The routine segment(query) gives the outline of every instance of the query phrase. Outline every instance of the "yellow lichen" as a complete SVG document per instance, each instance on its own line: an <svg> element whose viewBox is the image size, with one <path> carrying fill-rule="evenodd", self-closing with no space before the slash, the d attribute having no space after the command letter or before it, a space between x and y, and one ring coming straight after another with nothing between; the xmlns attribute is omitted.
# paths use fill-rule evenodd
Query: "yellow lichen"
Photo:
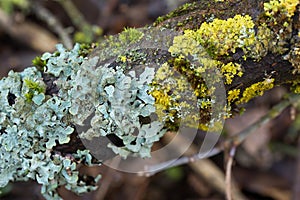
<svg viewBox="0 0 300 200"><path fill-rule="evenodd" d="M241 70L241 65L237 63L235 63L229 62L231 63L223 64L221 67L221 71L225 78L225 84L231 84L233 79L236 75L240 77L243 75L242 68Z"/></svg>
<svg viewBox="0 0 300 200"><path fill-rule="evenodd" d="M158 117L161 121L173 121L176 119L180 119L183 111L189 111L192 107L188 101L193 100L193 95L189 96L184 96L184 93L189 90L191 90L189 83L185 78L186 77L176 74L175 70L170 68L169 63L164 63L157 71L154 80L152 81L151 88L152 89L148 92L154 97L155 101L156 113Z"/></svg>
<svg viewBox="0 0 300 200"><path fill-rule="evenodd" d="M127 59L126 56L119 56L119 60L124 63L128 60Z"/></svg>
<svg viewBox="0 0 300 200"><path fill-rule="evenodd" d="M230 52L235 53L237 48L242 48L246 53L249 49L247 47L255 42L255 38L254 23L249 15L242 16L237 14L234 18L228 18L227 20L215 19L210 23L205 23L207 22L202 23L200 28L196 31L197 39L204 47L208 48L213 55L229 55Z"/></svg>
<svg viewBox="0 0 300 200"><path fill-rule="evenodd" d="M300 85L298 81L294 81L293 83L292 81L292 85L291 88L292 92L297 93L295 94L300 94Z"/></svg>
<svg viewBox="0 0 300 200"><path fill-rule="evenodd" d="M195 31L191 30L185 30L183 35L181 35L174 37L173 41L173 45L169 48L169 52L173 55L175 55L179 54L182 56L194 55L198 55L203 50L200 45L200 44L196 39L197 36Z"/></svg>
<svg viewBox="0 0 300 200"><path fill-rule="evenodd" d="M294 68L293 73L300 73L300 41L299 43L295 43L292 48L292 49L289 53L288 59L290 63L291 63Z"/></svg>
<svg viewBox="0 0 300 200"><path fill-rule="evenodd" d="M229 103L230 103L238 99L240 94L240 89L234 89L229 91L228 90L228 94L227 99Z"/></svg>
<svg viewBox="0 0 300 200"><path fill-rule="evenodd" d="M266 23L262 23L261 25L257 27L257 31L256 38L257 41L253 44L251 49L252 49L249 53L249 57L253 58L257 60L258 60L262 57L266 56L268 52L270 45L271 47L270 40L272 36L273 36L271 30L268 28Z"/></svg>
<svg viewBox="0 0 300 200"><path fill-rule="evenodd" d="M264 11L265 21L267 25L271 30L271 35L269 43L269 49L272 53L276 53L283 54L288 50L287 46L292 36L293 25L292 21L298 5L300 0L272 0L269 2L264 3Z"/></svg>
<svg viewBox="0 0 300 200"><path fill-rule="evenodd" d="M239 99L238 104L241 103L245 103L252 99L253 98L257 96L262 96L264 92L265 91L270 89L274 87L274 79L272 78L268 78L263 81L259 82L258 82L245 89L240 100Z"/></svg>
<svg viewBox="0 0 300 200"><path fill-rule="evenodd" d="M285 13L286 16L290 18L291 17L294 15L296 8L296 7L299 3L299 0L271 0L270 2L266 3L264 3L264 7L265 13L267 16L274 16L277 12L281 12Z"/></svg>

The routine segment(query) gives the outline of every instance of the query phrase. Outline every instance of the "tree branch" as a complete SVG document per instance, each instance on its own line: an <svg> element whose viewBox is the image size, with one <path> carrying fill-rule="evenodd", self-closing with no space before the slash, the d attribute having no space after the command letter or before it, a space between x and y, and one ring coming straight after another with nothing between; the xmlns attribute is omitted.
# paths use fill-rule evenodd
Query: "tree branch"
<svg viewBox="0 0 300 200"><path fill-rule="evenodd" d="M19 73L10 72L7 77L0 81L0 187L5 186L9 181L36 180L43 185L42 190L45 197L49 199L58 198L56 188L63 185L74 192L81 193L95 188L95 180L79 175L76 166L82 164L92 165L95 161L90 153L100 161L118 154L123 158L141 157L145 159L153 155L151 148L167 131L194 132L199 129L210 132L221 132L224 118L230 117L236 108L277 85L291 84L299 93L299 57L300 53L299 32L300 25L298 0L272 2L248 0L234 0L223 2L212 0L201 1L186 4L172 13L160 18L151 26L140 29L125 29L121 34L107 37L95 50L93 46L75 45L71 51L58 44L56 53L46 53L34 60L35 67L29 68ZM237 145L255 128L276 115L281 111L281 107L276 107L277 111L234 138L232 142ZM283 108L291 102L284 102Z"/></svg>

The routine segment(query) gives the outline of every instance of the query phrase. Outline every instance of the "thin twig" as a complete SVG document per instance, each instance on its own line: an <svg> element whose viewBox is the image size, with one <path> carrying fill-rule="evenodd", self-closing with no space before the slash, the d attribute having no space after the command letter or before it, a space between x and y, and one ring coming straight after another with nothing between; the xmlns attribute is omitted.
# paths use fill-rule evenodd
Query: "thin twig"
<svg viewBox="0 0 300 200"><path fill-rule="evenodd" d="M57 39L53 34L46 30L42 27L34 23L27 21L26 20L21 23L16 22L1 9L0 10L0 28L13 38L29 46L35 50L38 51L42 52L49 51L53 51L55 47L55 43L56 45L58 43Z"/></svg>
<svg viewBox="0 0 300 200"><path fill-rule="evenodd" d="M236 146L232 146L230 150L229 155L227 162L226 169L225 179L226 189L226 194L227 200L232 200L232 194L231 190L232 186L231 185L232 181L231 183L231 178L232 166L234 157L236 150Z"/></svg>
<svg viewBox="0 0 300 200"><path fill-rule="evenodd" d="M145 171L147 172L139 172L138 175L141 176L146 176L148 177L153 175L159 172L173 167L178 166L196 161L201 159L210 157L215 155L221 152L221 149L217 148L213 148L209 153L205 152L206 153L201 153L195 154L191 156L185 156L175 159L170 160L154 165L145 166Z"/></svg>
<svg viewBox="0 0 300 200"><path fill-rule="evenodd" d="M289 106L293 104L300 104L300 95L290 94L287 99L284 100L279 103L270 110L269 110L267 114L262 117L253 124L242 131L236 135L226 140L219 146L214 147L209 153L198 153L194 155L190 156L184 156L177 159L170 160L162 163L156 164L158 165L145 166L145 170L148 172L142 172L138 175L147 176L151 176L161 171L168 169L172 167L177 166L198 160L203 158L207 158L217 154L222 151L223 151L225 147L233 146L231 145L237 146L243 142L246 138L246 137L266 123L275 118L285 109Z"/></svg>
<svg viewBox="0 0 300 200"><path fill-rule="evenodd" d="M68 15L73 24L80 30L87 35L91 37L92 37L93 33L92 34L92 29L91 25L87 22L82 14L74 4L71 0L60 0L58 1L64 9Z"/></svg>
<svg viewBox="0 0 300 200"><path fill-rule="evenodd" d="M40 4L38 3L34 3L32 7L32 9L37 16L39 18L47 23L49 27L51 27L55 33L57 33L62 42L67 48L71 49L73 45L72 40L68 33L67 32L63 27L59 20L47 9Z"/></svg>

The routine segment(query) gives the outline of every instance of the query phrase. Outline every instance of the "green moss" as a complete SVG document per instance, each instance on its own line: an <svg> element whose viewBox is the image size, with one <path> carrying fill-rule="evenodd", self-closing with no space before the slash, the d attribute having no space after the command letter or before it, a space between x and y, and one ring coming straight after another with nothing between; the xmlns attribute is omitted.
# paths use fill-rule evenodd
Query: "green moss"
<svg viewBox="0 0 300 200"><path fill-rule="evenodd" d="M37 82L34 81L29 79L25 79L24 82L25 86L29 88L29 89L35 91L33 92L44 93L45 91L45 85L41 85L41 83Z"/></svg>
<svg viewBox="0 0 300 200"><path fill-rule="evenodd" d="M173 11L164 16L161 16L157 18L153 25L156 26L162 22L174 17L181 15L190 11L191 11L196 8L197 5L196 2L192 2L194 3L187 3L185 4Z"/></svg>
<svg viewBox="0 0 300 200"><path fill-rule="evenodd" d="M121 43L129 44L132 43L139 41L144 35L144 33L134 28L125 28L124 31L119 34L119 39Z"/></svg>
<svg viewBox="0 0 300 200"><path fill-rule="evenodd" d="M79 55L83 57L85 57L89 55L97 46L98 48L98 43L82 43L81 45L80 43Z"/></svg>
<svg viewBox="0 0 300 200"><path fill-rule="evenodd" d="M46 61L41 59L41 56L37 56L32 60L32 64L36 67L41 71L43 71L45 66L46 66Z"/></svg>
<svg viewBox="0 0 300 200"><path fill-rule="evenodd" d="M24 95L25 99L29 102L33 101L37 104L40 105L45 98L44 94L46 89L46 88L45 84L41 81L34 81L28 78L27 78L23 80L24 86Z"/></svg>
<svg viewBox="0 0 300 200"><path fill-rule="evenodd" d="M122 57L120 56L126 56L126 58L129 51L132 53L137 49L141 48L139 43L144 37L146 31L145 29L125 28L123 32L119 33L119 35L113 36L111 35L106 37L106 39L100 43L99 44L99 49L105 49L105 51L96 51L98 52L97 56L99 56L100 62L109 59L114 58L112 59L118 58ZM124 61L124 57L123 57L123 61Z"/></svg>
<svg viewBox="0 0 300 200"><path fill-rule="evenodd" d="M86 25L82 27L80 31L76 31L73 37L74 42L79 43L84 43L89 44L93 42L95 42L99 40L99 38L101 39L100 35L101 37L103 33L103 32L102 28L96 25L90 26L91 25Z"/></svg>

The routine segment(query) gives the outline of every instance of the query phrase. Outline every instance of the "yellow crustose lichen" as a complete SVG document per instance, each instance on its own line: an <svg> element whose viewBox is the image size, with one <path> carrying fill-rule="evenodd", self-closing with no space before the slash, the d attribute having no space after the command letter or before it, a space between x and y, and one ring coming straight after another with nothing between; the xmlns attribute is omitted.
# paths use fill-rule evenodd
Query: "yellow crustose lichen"
<svg viewBox="0 0 300 200"><path fill-rule="evenodd" d="M215 19L210 23L205 23L207 22L202 23L200 29L197 30L196 33L199 37L197 38L203 46L207 48L211 51L212 55L222 56L223 55L229 55L229 52L235 53L236 48L241 48L245 53L249 50L247 47L255 42L255 38L254 23L249 15L241 16L243 15L237 15L233 18L230 18L226 20Z"/></svg>
<svg viewBox="0 0 300 200"><path fill-rule="evenodd" d="M229 104L234 101L238 99L239 98L240 90L241 89L234 89L229 91L228 92L227 99Z"/></svg>
<svg viewBox="0 0 300 200"><path fill-rule="evenodd" d="M265 14L268 16L272 16L276 13L280 11L283 12L285 12L287 17L289 17L289 18L293 16L296 9L296 7L299 3L299 0L271 0L270 2L266 3L264 3L264 9L266 12Z"/></svg>
<svg viewBox="0 0 300 200"><path fill-rule="evenodd" d="M256 37L255 39L254 23L249 15L241 16L243 15L237 15L233 18L230 18L226 20L214 19L213 22L209 23L204 22L199 29L195 31L191 30L185 30L184 35L178 36L174 38L173 45L169 48L169 52L173 54L180 52L184 55L194 55L198 53L203 51L203 47L206 48L206 51L212 55L215 56L229 55L229 52L235 53L236 48L240 48L247 52L250 45L254 44ZM199 46L201 45L204 47Z"/></svg>
<svg viewBox="0 0 300 200"><path fill-rule="evenodd" d="M170 128L175 128L174 125L180 121L180 123L184 123L189 126L193 127L197 127L199 118L199 112L195 112L196 107L197 103L197 99L193 91L192 87L186 77L181 74L177 72L175 68L171 68L168 63L164 63L157 71L151 85L151 89L148 94L152 95L155 99L155 103L156 113L160 121L167 123L169 123Z"/></svg>
<svg viewBox="0 0 300 200"><path fill-rule="evenodd" d="M225 84L231 84L234 77L234 76L238 75L240 78L243 74L240 64L236 63L229 62L231 63L223 64L221 67L221 71L225 78Z"/></svg>
<svg viewBox="0 0 300 200"><path fill-rule="evenodd" d="M181 35L174 37L172 46L169 48L169 52L173 55L175 55L179 54L184 57L184 56L193 55L199 55L202 51L203 53L203 49L200 45L199 41L196 40L197 36L198 37L195 31L191 30L185 30L183 35Z"/></svg>
<svg viewBox="0 0 300 200"><path fill-rule="evenodd" d="M270 78L266 79L264 81L258 82L245 89L241 98L238 102L238 104L241 103L245 103L252 99L253 98L257 96L262 96L264 92L265 91L273 88L274 86L274 80L273 78Z"/></svg>
<svg viewBox="0 0 300 200"><path fill-rule="evenodd" d="M188 89L187 81L183 80L185 77L174 75L174 70L169 68L171 67L167 64L169 63L165 63L157 70L155 78L152 82L152 90L149 92L155 99L156 114L158 115L159 119L163 121L168 120L172 121L176 118L178 118L177 113L179 109L183 108L187 109L190 105L183 101L179 102L182 97L182 92Z"/></svg>

